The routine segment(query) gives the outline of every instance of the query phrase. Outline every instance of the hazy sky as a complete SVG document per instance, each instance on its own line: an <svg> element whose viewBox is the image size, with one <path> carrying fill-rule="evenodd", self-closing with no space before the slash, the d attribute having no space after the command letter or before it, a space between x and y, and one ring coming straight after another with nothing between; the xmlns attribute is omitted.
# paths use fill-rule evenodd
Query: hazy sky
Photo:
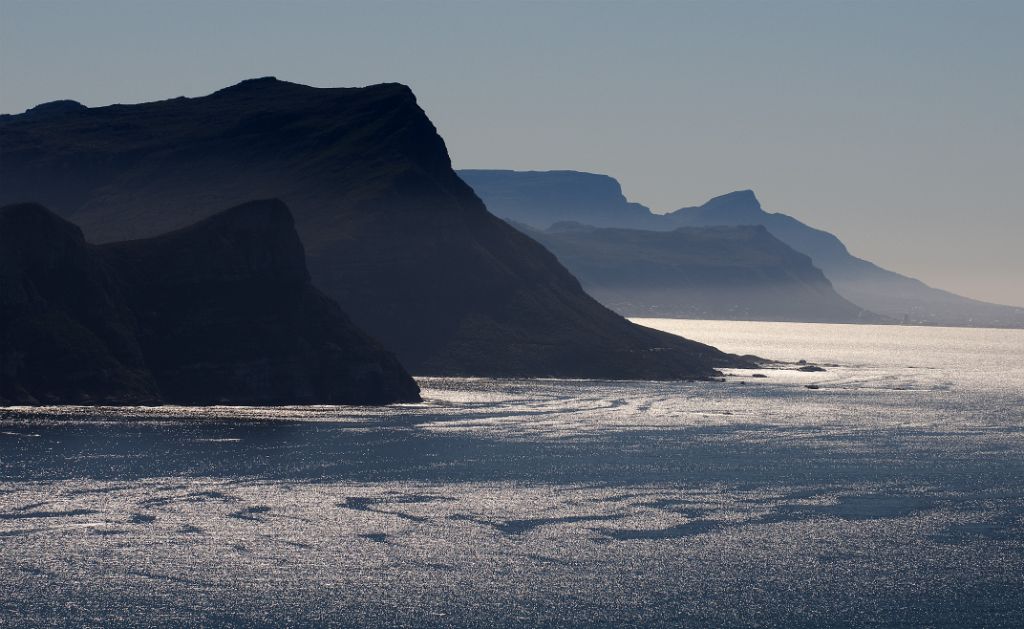
<svg viewBox="0 0 1024 629"><path fill-rule="evenodd" d="M0 0L0 111L14 114L41 102L70 97L91 106L205 94L245 78L267 75L316 86L348 86L394 81L410 84L446 141L456 167L587 170L617 176L629 197L664 212L736 189L753 188L769 211L782 211L840 236L854 254L964 295L1024 306L1024 1L953 1L483 2L147 1L20 2Z"/></svg>

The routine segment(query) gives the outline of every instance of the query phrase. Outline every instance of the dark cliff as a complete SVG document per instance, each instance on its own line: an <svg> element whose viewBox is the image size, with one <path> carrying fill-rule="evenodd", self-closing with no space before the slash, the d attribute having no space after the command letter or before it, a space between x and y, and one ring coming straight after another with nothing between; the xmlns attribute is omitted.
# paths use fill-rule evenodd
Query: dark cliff
<svg viewBox="0 0 1024 629"><path fill-rule="evenodd" d="M0 403L157 403L160 399L157 384L146 366L138 339L137 321L125 302L117 276L86 241L78 228L35 204L21 204L0 208Z"/></svg>
<svg viewBox="0 0 1024 629"><path fill-rule="evenodd" d="M37 205L25 204L3 208L0 230L3 245L0 272L3 283L3 397L9 403L45 403L320 404L374 404L418 400L418 388L395 358L353 325L335 303L311 286L302 248L287 208L279 201L259 201L236 207L179 231L154 238L96 246L87 244L78 228Z"/></svg>
<svg viewBox="0 0 1024 629"><path fill-rule="evenodd" d="M320 89L269 79L249 80L205 97L7 117L0 122L0 201L35 197L81 225L87 236L101 241L148 236L183 226L230 205L261 197L279 197L289 204L306 250L314 283L338 302L356 323L395 352L411 371L424 374L678 379L710 377L717 366L736 363L737 359L705 346L631 324L585 295L576 280L541 246L486 211L484 205L452 169L445 145L407 87L393 84L347 89Z"/></svg>

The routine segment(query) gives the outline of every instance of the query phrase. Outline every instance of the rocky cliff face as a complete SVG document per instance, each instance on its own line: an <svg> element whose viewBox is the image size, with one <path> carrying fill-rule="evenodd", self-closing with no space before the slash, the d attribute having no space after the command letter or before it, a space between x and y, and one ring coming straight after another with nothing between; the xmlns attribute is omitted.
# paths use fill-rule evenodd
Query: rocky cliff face
<svg viewBox="0 0 1024 629"><path fill-rule="evenodd" d="M45 115L8 116L0 122L0 177L4 182L0 199L38 198L81 225L87 235L101 241L149 236L202 219L220 208L258 197L281 197L293 211L315 284L337 301L355 322L398 354L405 365L416 373L492 376L549 376L672 379L710 377L716 367L737 360L714 349L631 324L588 297L573 277L543 247L492 215L452 169L445 145L407 87L393 84L354 89L320 89L260 78L199 98L85 109L62 107Z"/></svg>
<svg viewBox="0 0 1024 629"><path fill-rule="evenodd" d="M681 228L671 231L655 231L589 227L574 223L560 223L545 231L527 232L551 250L580 280L586 290L614 310L627 316L834 322L878 322L882 318L861 309L838 295L820 270L812 265L810 259L777 240L764 227L727 227Z"/></svg>
<svg viewBox="0 0 1024 629"><path fill-rule="evenodd" d="M7 403L214 404L374 404L418 400L418 388L394 357L356 328L333 302L311 286L302 248L287 208L279 201L260 201L239 206L174 233L150 239L95 246L87 244L78 228L37 205L23 204L3 208L0 220L3 336L3 398Z"/></svg>
<svg viewBox="0 0 1024 629"><path fill-rule="evenodd" d="M35 204L21 204L0 208L0 403L109 403L148 404L160 401L159 390L143 359L135 317L125 302L117 276L85 241L80 229Z"/></svg>

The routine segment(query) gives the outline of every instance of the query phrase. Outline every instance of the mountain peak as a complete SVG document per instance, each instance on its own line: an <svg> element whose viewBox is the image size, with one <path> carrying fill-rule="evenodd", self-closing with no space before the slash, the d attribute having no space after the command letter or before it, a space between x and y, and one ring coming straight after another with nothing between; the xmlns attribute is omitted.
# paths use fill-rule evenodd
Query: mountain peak
<svg viewBox="0 0 1024 629"><path fill-rule="evenodd" d="M80 111L87 109L87 107L77 101L66 99L64 100L59 100L43 103L29 109L25 113L33 116L46 115L60 115L66 113Z"/></svg>
<svg viewBox="0 0 1024 629"><path fill-rule="evenodd" d="M244 94L256 91L263 91L272 88L287 86L295 87L299 84L290 83L286 81L282 81L272 76L261 77L246 79L233 85L218 90L213 94Z"/></svg>
<svg viewBox="0 0 1024 629"><path fill-rule="evenodd" d="M214 223L249 223L263 227L271 225L278 225L285 229L292 229L293 221L290 211L284 202L276 198L268 199L254 200L241 204L209 217L205 222Z"/></svg>
<svg viewBox="0 0 1024 629"><path fill-rule="evenodd" d="M262 83L268 84L284 82L271 75L259 77L254 77L249 79L245 79L235 86L244 85L250 85Z"/></svg>
<svg viewBox="0 0 1024 629"><path fill-rule="evenodd" d="M148 239L111 245L125 249L143 246L153 251L176 251L183 248L192 249L189 256L166 255L166 262L161 265L167 275L194 278L204 277L219 282L224 275L236 278L258 276L265 280L274 279L299 282L308 280L304 249L295 228L292 215L285 203L277 199L266 199L247 202L220 212L184 228ZM205 249L195 244L211 245Z"/></svg>
<svg viewBox="0 0 1024 629"><path fill-rule="evenodd" d="M40 204L31 202L8 205L0 208L0 235L18 234L10 240L0 239L4 243L11 246L38 248L50 245L62 238L76 240L84 242L84 236L78 227L62 218Z"/></svg>
<svg viewBox="0 0 1024 629"><path fill-rule="evenodd" d="M363 87L321 88L279 79L273 76L266 76L247 79L216 91L213 95L247 95L271 91L288 93L298 91L328 93L362 91L370 91L389 94L393 93L403 95L415 101L415 97L410 87L404 84L395 82L375 84Z"/></svg>
<svg viewBox="0 0 1024 629"><path fill-rule="evenodd" d="M713 198L702 206L709 209L731 211L755 211L759 212L763 210L755 194L752 190L747 189L732 192Z"/></svg>

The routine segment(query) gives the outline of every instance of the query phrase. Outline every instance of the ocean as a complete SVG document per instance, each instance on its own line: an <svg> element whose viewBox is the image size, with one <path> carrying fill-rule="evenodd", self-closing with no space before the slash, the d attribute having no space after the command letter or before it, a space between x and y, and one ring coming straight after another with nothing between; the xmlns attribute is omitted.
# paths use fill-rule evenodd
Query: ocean
<svg viewBox="0 0 1024 629"><path fill-rule="evenodd" d="M345 626L1024 626L1024 330L1008 330L642 319L636 321L743 354L823 365L825 372L797 372L794 364L726 372L725 382L674 383L536 379L421 378L425 403L381 408L297 407L292 408L0 408L0 626L182 625Z"/></svg>

